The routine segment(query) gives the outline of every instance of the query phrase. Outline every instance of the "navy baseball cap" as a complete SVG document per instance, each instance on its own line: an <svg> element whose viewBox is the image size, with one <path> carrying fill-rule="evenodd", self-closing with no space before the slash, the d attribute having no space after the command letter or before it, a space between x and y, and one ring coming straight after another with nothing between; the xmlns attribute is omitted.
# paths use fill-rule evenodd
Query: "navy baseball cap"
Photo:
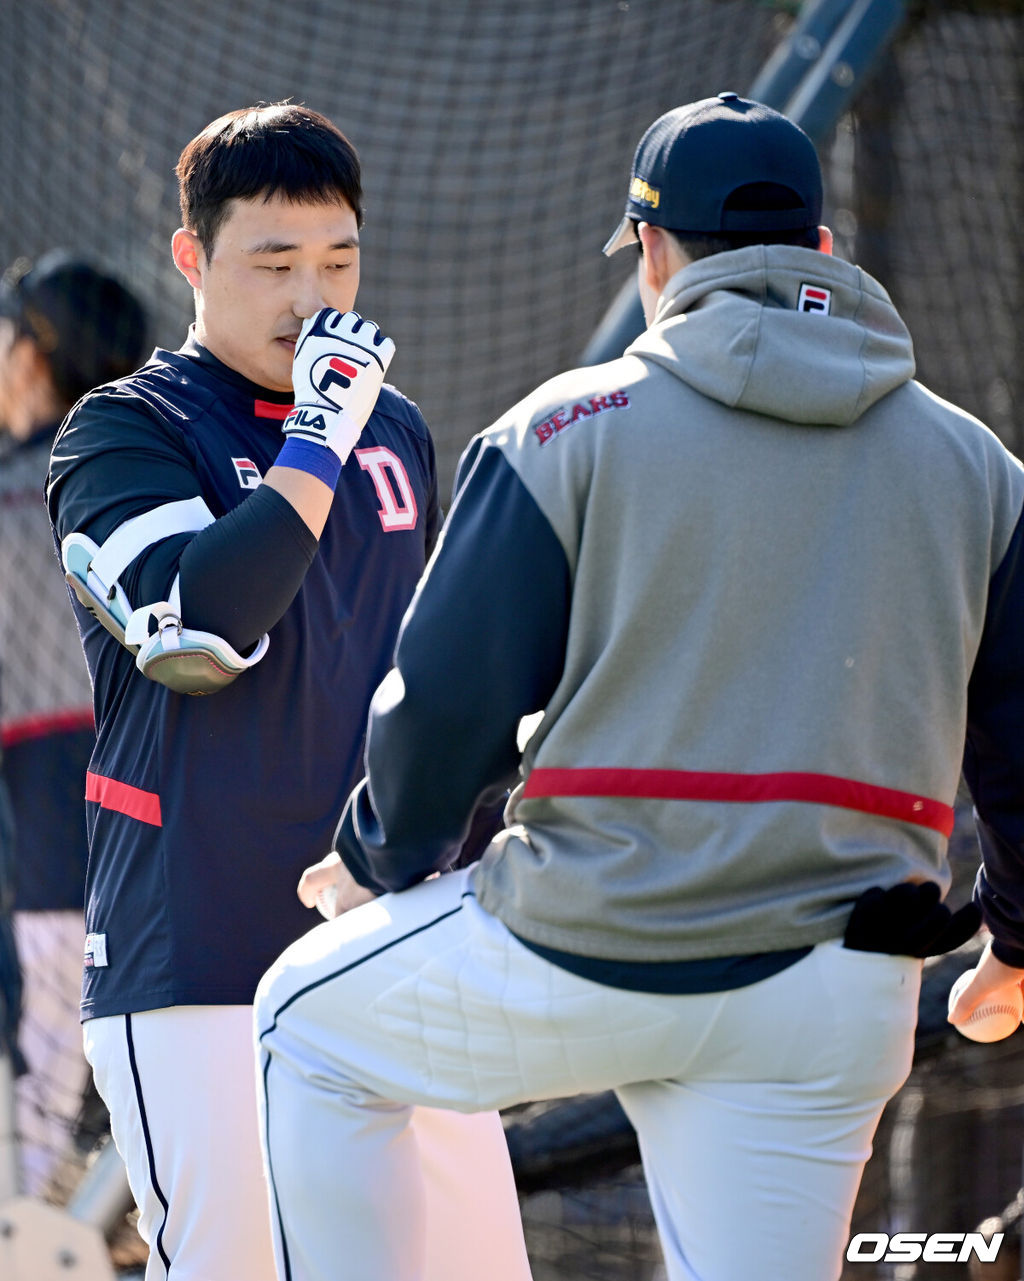
<svg viewBox="0 0 1024 1281"><path fill-rule="evenodd" d="M56 249L34 262L21 257L0 278L0 315L13 321L19 332L29 336L48 360L59 395L70 404L92 388L133 371L146 354L147 313L137 298L119 281L82 260Z"/></svg>
<svg viewBox="0 0 1024 1281"><path fill-rule="evenodd" d="M768 106L725 91L715 97L680 106L658 118L645 132L635 152L624 217L604 248L606 256L637 240L635 223L642 221L673 231L703 235L792 231L819 226L822 206L822 176L816 149L807 134L789 119Z"/></svg>

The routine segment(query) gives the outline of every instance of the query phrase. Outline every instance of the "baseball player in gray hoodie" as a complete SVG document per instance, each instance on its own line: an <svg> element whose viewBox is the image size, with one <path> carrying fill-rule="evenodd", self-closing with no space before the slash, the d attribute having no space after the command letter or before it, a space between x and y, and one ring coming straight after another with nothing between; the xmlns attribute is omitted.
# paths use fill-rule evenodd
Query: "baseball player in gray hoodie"
<svg viewBox="0 0 1024 1281"><path fill-rule="evenodd" d="M422 1190L414 1149L402 1141L416 1103L471 1111L613 1087L636 1127L670 1281L821 1281L839 1276L854 1200L879 1115L910 1069L922 956L955 947L978 928L976 906L949 913L946 848L967 736L969 781L1002 870L1020 850L1024 587L1020 565L1024 470L983 425L915 383L911 338L882 286L831 253L815 148L793 123L762 105L725 93L661 116L637 146L625 216L605 250L635 245L648 330L616 361L554 377L468 445L447 524L404 622L393 667L372 701L364 781L349 799L331 857L305 874L299 892L309 901L329 889L340 914L289 948L264 978L257 1001L265 1144L282 1278L328 1281L343 1239L353 1281L413 1281L422 1274ZM443 876L477 806L511 786L505 825L475 867ZM542 713L521 749L521 719Z"/></svg>

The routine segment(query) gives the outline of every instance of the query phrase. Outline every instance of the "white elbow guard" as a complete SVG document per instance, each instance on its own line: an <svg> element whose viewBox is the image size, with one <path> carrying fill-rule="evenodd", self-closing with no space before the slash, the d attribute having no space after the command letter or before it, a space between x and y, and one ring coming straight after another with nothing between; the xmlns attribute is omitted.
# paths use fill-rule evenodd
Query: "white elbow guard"
<svg viewBox="0 0 1024 1281"><path fill-rule="evenodd" d="M66 580L79 601L117 641L136 656L136 666L143 675L181 694L205 694L220 690L263 657L270 643L265 633L250 656L242 657L224 638L183 626L180 614L179 584L176 576L168 599L133 609L118 581L120 574L147 547L174 534L196 532L215 520L201 497L163 505L124 523L100 547L84 534L72 533L62 540L61 551Z"/></svg>

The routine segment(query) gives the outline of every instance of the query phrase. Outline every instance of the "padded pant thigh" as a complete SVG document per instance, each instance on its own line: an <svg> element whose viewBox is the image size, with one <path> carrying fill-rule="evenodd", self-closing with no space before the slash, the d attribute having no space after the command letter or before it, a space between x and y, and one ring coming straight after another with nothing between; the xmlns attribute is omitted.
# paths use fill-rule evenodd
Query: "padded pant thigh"
<svg viewBox="0 0 1024 1281"><path fill-rule="evenodd" d="M761 1281L827 1281L840 1275L854 1202L881 1111L909 1074L912 1058L921 962L907 958L852 952L828 942L779 975L730 994L700 1054L683 1078L631 1084L618 1090L624 1107L636 1128L671 1281L726 1281L755 1276Z"/></svg>

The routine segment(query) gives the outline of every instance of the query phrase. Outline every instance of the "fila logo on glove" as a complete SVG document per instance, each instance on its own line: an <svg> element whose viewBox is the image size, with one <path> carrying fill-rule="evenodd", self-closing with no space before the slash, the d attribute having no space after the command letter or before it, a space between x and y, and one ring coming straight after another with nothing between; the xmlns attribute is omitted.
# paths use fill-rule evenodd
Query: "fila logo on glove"
<svg viewBox="0 0 1024 1281"><path fill-rule="evenodd" d="M369 362L350 362L351 358L344 359L335 354L325 354L314 362L310 375L312 383L324 398L341 408L343 403L337 391L348 391L361 368L367 367Z"/></svg>
<svg viewBox="0 0 1024 1281"><path fill-rule="evenodd" d="M285 422L287 427L293 428L297 426L308 427L320 432L326 432L327 426L324 416L318 411L311 410L306 407L297 407L289 413Z"/></svg>

